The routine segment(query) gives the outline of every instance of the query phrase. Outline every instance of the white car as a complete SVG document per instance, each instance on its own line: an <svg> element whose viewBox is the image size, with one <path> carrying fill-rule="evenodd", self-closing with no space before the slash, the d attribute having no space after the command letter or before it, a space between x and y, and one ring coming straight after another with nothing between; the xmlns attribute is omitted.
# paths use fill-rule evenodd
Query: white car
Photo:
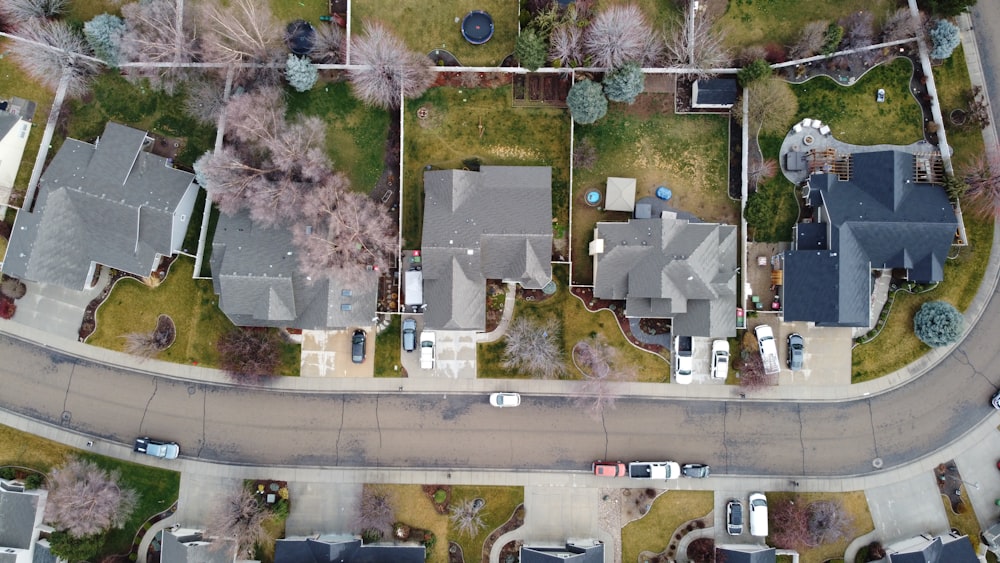
<svg viewBox="0 0 1000 563"><path fill-rule="evenodd" d="M434 332L422 331L419 338L420 344L420 365L421 369L433 369L435 361L435 349L436 335Z"/></svg>
<svg viewBox="0 0 1000 563"><path fill-rule="evenodd" d="M711 377L714 379L726 379L728 375L729 361L729 344L727 340L714 340L712 344L712 354Z"/></svg>
<svg viewBox="0 0 1000 563"><path fill-rule="evenodd" d="M516 407L520 405L521 399L519 393L499 392L490 394L490 404L495 407L501 408L510 407Z"/></svg>
<svg viewBox="0 0 1000 563"><path fill-rule="evenodd" d="M762 493L750 493L749 500L749 524L750 532L751 536L764 537L768 536L768 513L766 496Z"/></svg>

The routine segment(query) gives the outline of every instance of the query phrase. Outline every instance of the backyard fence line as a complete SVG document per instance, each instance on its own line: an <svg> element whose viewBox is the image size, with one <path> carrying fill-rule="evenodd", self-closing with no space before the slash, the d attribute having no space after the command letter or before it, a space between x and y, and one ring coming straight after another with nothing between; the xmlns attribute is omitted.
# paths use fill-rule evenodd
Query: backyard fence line
<svg viewBox="0 0 1000 563"><path fill-rule="evenodd" d="M901 45L917 41L917 37L913 37L872 45L865 47L844 50L835 52L828 55L819 55L770 65L772 69L786 68L786 67L831 59L836 57Z"/></svg>

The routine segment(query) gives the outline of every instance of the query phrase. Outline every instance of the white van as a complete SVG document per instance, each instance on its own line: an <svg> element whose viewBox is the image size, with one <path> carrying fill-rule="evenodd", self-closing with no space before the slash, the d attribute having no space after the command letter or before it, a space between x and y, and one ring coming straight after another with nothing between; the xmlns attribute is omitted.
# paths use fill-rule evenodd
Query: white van
<svg viewBox="0 0 1000 563"><path fill-rule="evenodd" d="M749 497L749 524L750 532L751 536L764 537L768 536L768 513L766 496L762 493L752 493Z"/></svg>

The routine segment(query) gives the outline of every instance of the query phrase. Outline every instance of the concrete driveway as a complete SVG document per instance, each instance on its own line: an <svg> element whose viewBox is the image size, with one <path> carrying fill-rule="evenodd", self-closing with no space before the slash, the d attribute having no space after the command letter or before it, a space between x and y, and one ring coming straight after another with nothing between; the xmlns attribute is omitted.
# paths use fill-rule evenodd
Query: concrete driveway
<svg viewBox="0 0 1000 563"><path fill-rule="evenodd" d="M424 329L422 314L406 314L403 318L414 318L417 322L418 350L411 353L401 352L401 362L407 373L408 377L428 377L467 378L474 379L477 375L477 344L475 331L433 331L436 337L435 350L435 363L433 369L426 370L421 368L419 362L419 335Z"/></svg>
<svg viewBox="0 0 1000 563"><path fill-rule="evenodd" d="M778 378L778 385L850 385L852 372L851 359L852 328L818 328L806 322L781 322L778 317L771 315L761 315L751 323L749 329L761 324L767 324L771 326L776 339L781 369ZM787 335L798 332L805 341L804 369L793 372L786 367L787 351Z"/></svg>
<svg viewBox="0 0 1000 563"><path fill-rule="evenodd" d="M374 342L376 333L373 327L361 327L367 333L365 361L361 364L354 364L351 359L351 341L354 330L359 327L353 327L345 330L329 331L303 331L302 338L300 373L301 377L374 377Z"/></svg>
<svg viewBox="0 0 1000 563"><path fill-rule="evenodd" d="M875 527L876 537L880 538L886 545L925 533L939 534L947 532L950 528L941 495L938 489L932 468L914 477L888 485L867 489L865 493Z"/></svg>
<svg viewBox="0 0 1000 563"><path fill-rule="evenodd" d="M24 282L27 288L25 296L16 301L17 309L13 321L53 335L78 341L81 324L85 310L90 301L97 297L110 278L108 269L103 267L100 277L94 288L82 291L71 290L54 284L45 284L28 281Z"/></svg>

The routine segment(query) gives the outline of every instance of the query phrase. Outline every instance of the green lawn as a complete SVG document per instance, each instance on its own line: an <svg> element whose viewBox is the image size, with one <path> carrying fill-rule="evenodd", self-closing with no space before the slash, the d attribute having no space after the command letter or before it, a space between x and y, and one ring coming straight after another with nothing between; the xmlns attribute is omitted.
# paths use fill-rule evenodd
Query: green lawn
<svg viewBox="0 0 1000 563"><path fill-rule="evenodd" d="M20 67L16 65L12 56L0 57L0 99L15 96L34 101L37 105L32 122L32 126L15 182L11 201L17 206L21 205L39 149L46 121L50 112L54 97L54 93L22 71ZM0 53L9 51L10 40L0 37Z"/></svg>
<svg viewBox="0 0 1000 563"><path fill-rule="evenodd" d="M566 265L554 265L553 274L559 285L557 294L543 301L526 301L518 298L515 305L515 318L521 315L533 319L545 319L556 317L562 320L562 337L567 379L579 379L580 375L573 365L570 356L573 346L578 342L596 334L603 334L609 345L618 350L622 363L634 365L640 381L655 382L666 382L669 378L669 364L660 357L636 348L626 341L611 311L589 312L581 301L569 293L566 283L568 274ZM494 343L479 345L478 350L478 376L482 378L529 378L528 374L514 373L501 366L502 354L505 345L502 339Z"/></svg>
<svg viewBox="0 0 1000 563"><path fill-rule="evenodd" d="M404 187L403 192L403 248L420 248L423 196L423 169L428 165L442 169L463 167L463 160L477 159L484 165L552 166L553 215L560 225L568 224L569 117L565 110L545 108L511 108L511 85L492 89L463 89L444 87L431 89L420 99L408 101L405 107ZM426 119L418 119L416 113L421 106L428 109ZM482 135L478 127L480 122L484 125Z"/></svg>
<svg viewBox="0 0 1000 563"><path fill-rule="evenodd" d="M970 79L963 49L960 45L947 60L938 66L932 67L946 128L947 141L954 150L953 163L959 172L963 165L983 153L984 147L981 130L974 126L961 127L952 124L948 116L952 110L968 108L964 96L970 89Z"/></svg>
<svg viewBox="0 0 1000 563"><path fill-rule="evenodd" d="M867 73L853 85L848 87L840 86L833 80L824 76L814 78L802 84L793 84L792 88L798 99L799 110L795 122L805 118L817 118L830 126L834 137L844 142L858 145L889 144L907 145L923 138L922 127L922 116L919 105L909 92L909 80L912 74L912 66L908 59L898 58L891 62L880 65ZM875 102L875 93L878 88L886 89L886 102L880 103Z"/></svg>
<svg viewBox="0 0 1000 563"><path fill-rule="evenodd" d="M177 335L173 345L156 357L165 361L214 367L219 366L215 343L222 334L233 329L233 325L217 307L218 297L214 294L211 280L192 280L193 258L181 257L174 262L166 279L154 289L134 279L120 280L108 298L97 311L97 329L87 342L94 345L114 350L122 350L124 343L123 335L133 332L152 330L156 325L156 319L159 314L169 314L175 322ZM297 375L299 367L298 345L284 344L282 354L283 362L278 371L282 375Z"/></svg>
<svg viewBox="0 0 1000 563"><path fill-rule="evenodd" d="M874 524L871 516L866 497L863 491L853 491L844 493L807 493L773 492L767 493L768 501L773 504L782 499L794 499L796 504L803 503L808 504L819 501L839 501L844 511L853 523L852 532L849 536L837 542L821 544L815 547L803 547L798 550L800 563L822 563L841 558L850 542L874 529Z"/></svg>
<svg viewBox="0 0 1000 563"><path fill-rule="evenodd" d="M403 377L400 355L401 341L401 315L392 315L390 325L378 333L376 337L374 358L375 364L374 377Z"/></svg>
<svg viewBox="0 0 1000 563"><path fill-rule="evenodd" d="M932 300L948 301L963 312L969 306L983 279L991 248L994 226L992 221L966 214L965 221L970 245L952 253L957 259L950 259L945 263L944 280L935 290L915 295L902 292L897 293L888 319L880 335L870 342L854 347L852 355L852 383L866 381L895 371L923 356L931 349L913 335L913 317L924 302Z"/></svg>
<svg viewBox="0 0 1000 563"><path fill-rule="evenodd" d="M185 139L175 161L179 165L190 167L198 157L214 145L215 135L214 127L202 125L183 112L183 92L171 97L142 85L133 85L116 72L107 72L94 79L92 94L80 100L70 100L67 105L69 109L68 119L62 132L68 137L90 142L102 133L108 121L114 121L165 136Z"/></svg>
<svg viewBox="0 0 1000 563"><path fill-rule="evenodd" d="M516 507L524 502L524 492L522 487L476 486L469 485L453 486L450 504L455 505L463 501L480 498L486 501L481 510L480 514L485 525L482 530L473 537L460 533L449 523L448 541L455 541L461 545L466 561L479 561L484 542L489 534L509 519L512 515Z"/></svg>
<svg viewBox="0 0 1000 563"><path fill-rule="evenodd" d="M573 284L592 284L592 261L588 253L588 244L593 238L593 229L597 221L626 220L629 214L618 212L604 212L586 204L584 197L587 190L595 188L603 192L608 176L636 178L636 199L652 195L658 186L665 185L673 190L672 206L695 215L705 221L738 224L740 206L727 196L728 158L728 122L726 116L704 115L686 116L673 114L666 96L650 94L641 96L634 105L611 104L607 116L593 125L575 127L575 145L588 142L596 149L597 161L591 169L574 168L573 204Z"/></svg>
<svg viewBox="0 0 1000 563"><path fill-rule="evenodd" d="M315 25L320 25L319 17L328 14L328 0L269 0L269 4L273 14L277 20L283 23L287 23L297 19L303 19L308 21ZM324 22L323 25L329 25Z"/></svg>
<svg viewBox="0 0 1000 563"><path fill-rule="evenodd" d="M518 2L511 0L442 0L431 5L423 3L392 0L368 0L351 4L351 33L362 33L364 22L370 20L379 21L395 32L409 48L422 54L427 54L436 49L448 50L465 66L499 66L503 59L513 52L518 30ZM482 10L490 14L494 21L494 36L484 45L470 45L461 34L461 20L472 10Z"/></svg>
<svg viewBox="0 0 1000 563"><path fill-rule="evenodd" d="M876 24L882 21L887 13L896 8L896 2L892 0L818 0L810 2L806 10L800 0L729 0L725 14L716 22L715 27L725 33L725 43L734 49L751 45L760 45L771 43L786 46L794 44L798 39L801 29L810 22L819 20L830 21L838 20L856 11L868 10L873 13Z"/></svg>
<svg viewBox="0 0 1000 563"><path fill-rule="evenodd" d="M119 0L88 0L84 1L73 1L67 3L67 10L65 14L65 18L68 23L73 26L80 25L103 13L107 13L121 16L121 11L120 7L124 3Z"/></svg>
<svg viewBox="0 0 1000 563"><path fill-rule="evenodd" d="M298 114L321 116L326 124L327 151L335 168L347 174L355 191L370 193L383 172L385 151L390 115L386 111L367 107L351 94L349 83L345 82L320 83L310 91L302 93L292 91L288 93L288 118Z"/></svg>
<svg viewBox="0 0 1000 563"><path fill-rule="evenodd" d="M622 528L622 562L639 562L639 552L644 551L659 552L665 550L669 544L673 533L680 525L690 520L705 516L714 509L714 494L710 491L667 491L656 498L647 514L641 518L629 523Z"/></svg>

